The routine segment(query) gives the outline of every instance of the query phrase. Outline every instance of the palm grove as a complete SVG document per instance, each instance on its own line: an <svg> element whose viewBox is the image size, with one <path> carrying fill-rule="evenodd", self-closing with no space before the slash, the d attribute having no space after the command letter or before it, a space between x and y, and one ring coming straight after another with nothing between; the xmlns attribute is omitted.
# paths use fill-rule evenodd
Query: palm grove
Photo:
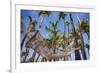
<svg viewBox="0 0 100 73"><path fill-rule="evenodd" d="M90 47L89 43L90 37L89 24L89 20L87 19L81 19L76 13L75 17L76 16L77 25L75 25L74 16L72 12L56 12L58 15L56 17L53 15L53 11L37 11L38 16L38 20L36 20L36 18L31 15L29 15L25 16L21 14L21 32L20 32L22 36L21 39L20 46L21 50L20 48L21 63L35 62L39 62L56 61L61 61L78 60L85 60L89 59L88 56L90 55L89 52ZM44 31L46 31L48 35L47 37L42 36ZM29 24L26 25L24 20L25 18L26 16ZM50 16L51 17L55 18L55 21L50 20ZM48 23L44 23L43 24L44 20L50 22ZM87 37L87 43L84 38L84 37ZM44 30L41 29L44 28ZM67 19L68 17L68 21ZM60 22L61 21L63 22ZM62 27L59 27L60 26Z"/></svg>

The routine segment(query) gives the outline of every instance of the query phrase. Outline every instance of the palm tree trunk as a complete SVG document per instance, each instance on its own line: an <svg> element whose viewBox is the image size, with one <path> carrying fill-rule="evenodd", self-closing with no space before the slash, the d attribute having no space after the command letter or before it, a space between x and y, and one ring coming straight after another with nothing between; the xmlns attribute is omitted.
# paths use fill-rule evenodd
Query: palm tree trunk
<svg viewBox="0 0 100 73"><path fill-rule="evenodd" d="M68 24L68 46L69 44L69 32L70 28ZM71 55L69 55L69 56L71 60Z"/></svg>
<svg viewBox="0 0 100 73"><path fill-rule="evenodd" d="M66 44L65 40L66 36L66 22L64 18L64 49L66 52ZM66 60L68 60L67 56L65 56L64 58L64 62Z"/></svg>
<svg viewBox="0 0 100 73"><path fill-rule="evenodd" d="M82 49L81 50L84 61L85 60L87 59L85 49L84 45L84 41L83 36L81 30L81 22L78 16L77 17L79 24L79 30L80 36L82 43Z"/></svg>
<svg viewBox="0 0 100 73"><path fill-rule="evenodd" d="M69 14L70 18L71 24L73 35L74 38L75 36L75 48L79 47L78 46L78 42L76 37L76 33L73 20L72 15L71 13ZM75 60L81 60L81 56L80 55L79 50L75 50Z"/></svg>
<svg viewBox="0 0 100 73"><path fill-rule="evenodd" d="M55 43L55 39L56 33L54 32L53 44L53 50L55 55L56 51L56 47L54 43ZM56 61L55 57L53 60ZM56 28L53 30L56 31Z"/></svg>

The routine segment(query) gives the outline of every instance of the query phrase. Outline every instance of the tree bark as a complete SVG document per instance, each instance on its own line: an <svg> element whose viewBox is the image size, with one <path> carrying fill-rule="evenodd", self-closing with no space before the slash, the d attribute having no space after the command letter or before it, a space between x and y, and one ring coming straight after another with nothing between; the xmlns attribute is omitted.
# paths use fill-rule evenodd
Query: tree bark
<svg viewBox="0 0 100 73"><path fill-rule="evenodd" d="M70 18L71 24L73 35L74 38L75 36L75 41L74 39L75 43L75 48L79 47L78 46L78 42L76 37L76 33L73 20L72 15L71 13L69 14ZM75 50L75 60L81 60L81 56L80 55L79 50Z"/></svg>

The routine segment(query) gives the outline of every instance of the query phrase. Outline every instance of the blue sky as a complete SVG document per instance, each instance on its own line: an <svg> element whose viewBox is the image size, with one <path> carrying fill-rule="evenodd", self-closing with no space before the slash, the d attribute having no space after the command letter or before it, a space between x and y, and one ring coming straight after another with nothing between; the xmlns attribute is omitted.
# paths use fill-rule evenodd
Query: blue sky
<svg viewBox="0 0 100 73"><path fill-rule="evenodd" d="M55 11L52 11L52 15L51 13L50 17L46 16L44 17L43 21L42 25L43 24L40 34L45 38L49 37L50 33L49 32L45 30L45 26L51 27L50 23L48 22L53 21L55 22L58 18L57 15L58 17L59 12ZM21 10L21 16L23 16L24 17L23 22L25 26L28 26L29 24L29 20L28 16L33 16L31 17L35 18L38 23L39 26L39 22L40 20L38 15L39 11L37 10ZM90 14L89 13L81 12L71 12L72 14L73 19L75 27L76 29L78 24L77 16L81 19L91 20L90 19ZM61 32L62 34L64 31L64 24L62 18L59 22L57 27ZM69 13L70 12L66 12L67 16L66 17L66 21L70 22ZM87 42L88 40L86 35L82 35L84 36L84 41ZM67 28L69 27L65 27ZM66 30L67 33L67 29ZM37 27L38 29L38 26ZM71 30L71 27L70 28ZM22 38L21 37L21 39L22 39ZM31 53L32 53L32 52L31 51ZM74 58L74 57L73 56L73 58Z"/></svg>

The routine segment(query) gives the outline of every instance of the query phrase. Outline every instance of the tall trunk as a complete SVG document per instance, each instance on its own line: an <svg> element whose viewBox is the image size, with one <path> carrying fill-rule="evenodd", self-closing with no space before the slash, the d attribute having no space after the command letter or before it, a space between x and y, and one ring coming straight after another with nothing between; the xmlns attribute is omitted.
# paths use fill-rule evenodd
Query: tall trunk
<svg viewBox="0 0 100 73"><path fill-rule="evenodd" d="M68 24L68 46L69 44L69 32L70 28ZM71 54L69 56L71 61Z"/></svg>
<svg viewBox="0 0 100 73"><path fill-rule="evenodd" d="M79 47L78 46L78 42L76 37L76 33L73 20L72 15L71 13L69 14L70 18L71 24L73 35L74 38L75 36L74 42L75 40L75 48ZM81 60L81 56L80 55L79 50L75 50L75 60Z"/></svg>
<svg viewBox="0 0 100 73"><path fill-rule="evenodd" d="M64 49L66 52L66 44L65 40L66 36L66 23L65 19L63 19L64 21ZM68 59L66 55L64 58L64 60L67 60Z"/></svg>
<svg viewBox="0 0 100 73"><path fill-rule="evenodd" d="M56 32L54 32L53 45L53 50L55 55L56 51L56 47L54 43L57 41L55 41L56 33ZM56 27L54 27L54 31L55 31L56 31ZM53 60L56 61L55 57Z"/></svg>
<svg viewBox="0 0 100 73"><path fill-rule="evenodd" d="M82 42L82 46L81 50L83 58L85 61L87 59L85 49L84 45L84 41L81 29L81 22L78 16L77 17L78 21L79 25L78 23L79 27L80 38Z"/></svg>

